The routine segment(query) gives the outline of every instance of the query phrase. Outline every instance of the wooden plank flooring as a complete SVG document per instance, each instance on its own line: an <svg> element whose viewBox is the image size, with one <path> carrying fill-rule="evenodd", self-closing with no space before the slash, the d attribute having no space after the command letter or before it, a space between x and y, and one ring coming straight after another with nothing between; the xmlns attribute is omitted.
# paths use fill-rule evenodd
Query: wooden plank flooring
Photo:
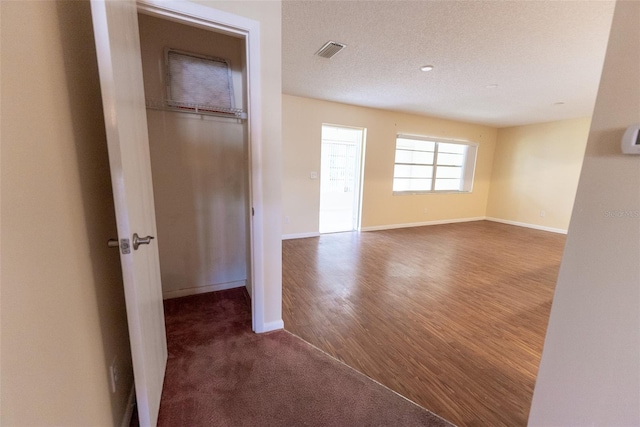
<svg viewBox="0 0 640 427"><path fill-rule="evenodd" d="M459 426L526 426L555 285L565 241L562 235L484 221L361 233L342 233L283 242L283 316L286 329L363 373Z"/></svg>

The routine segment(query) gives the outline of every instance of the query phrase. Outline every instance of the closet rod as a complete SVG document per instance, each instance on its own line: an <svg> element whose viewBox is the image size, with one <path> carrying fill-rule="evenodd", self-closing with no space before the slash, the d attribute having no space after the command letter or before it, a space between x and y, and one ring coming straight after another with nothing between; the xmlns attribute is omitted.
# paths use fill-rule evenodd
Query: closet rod
<svg viewBox="0 0 640 427"><path fill-rule="evenodd" d="M245 120L247 117L247 113L239 109L232 109L215 107L203 105L191 104L183 103L152 100L146 100L146 108L154 110L185 113L190 114L205 115L230 118L241 120Z"/></svg>

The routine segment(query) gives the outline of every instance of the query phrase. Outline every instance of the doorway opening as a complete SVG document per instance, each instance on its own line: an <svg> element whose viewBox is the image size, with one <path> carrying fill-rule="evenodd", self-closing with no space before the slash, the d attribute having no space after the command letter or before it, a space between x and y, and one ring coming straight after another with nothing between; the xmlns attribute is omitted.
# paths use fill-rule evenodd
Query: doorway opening
<svg viewBox="0 0 640 427"><path fill-rule="evenodd" d="M248 154L245 41L241 38L140 13L138 17L154 196L163 298L167 299L243 286L252 295L250 247L250 213Z"/></svg>
<svg viewBox="0 0 640 427"><path fill-rule="evenodd" d="M162 130L173 121L172 129L155 142L163 144L175 139L172 149L180 149L185 136L195 135L194 139L187 138L189 144L200 144L203 134L221 136L224 141L234 141L234 164L242 166L240 171L234 170L234 187L242 190L236 198L237 206L245 211L238 222L245 233L244 259L239 262L246 272L245 286L251 295L252 328L256 332L282 328L282 321L264 322L264 270L261 156L261 139L252 136L261 134L259 22L188 2L175 2L167 6L156 0L138 0L137 2L97 1L91 3L112 181L116 213L135 387L140 426L156 425L167 358L159 256L160 243L150 244L157 232L153 178L161 178L167 171L154 167L148 134ZM228 105L207 104L202 111L201 91L190 86L173 85L166 97L158 95L156 105L146 94L151 79L144 79L143 59L149 51L140 45L139 13L162 19L166 23L184 24L190 28L206 30L236 39L236 68L203 52L193 44L179 50L179 57L167 58L176 52L166 48L180 48L178 36L162 49L162 61L152 60L151 72L160 82L167 80L164 55L176 68L171 72L191 74L204 63L206 68L215 70L217 87L235 77L232 85L243 89ZM211 186L207 174L212 171L204 167L190 177L178 176L170 186L185 178L196 184L190 206L204 221L189 224L201 231L196 240L185 238L182 247L201 246L201 238L230 216L215 198L198 196L200 186ZM158 126L147 127L148 115L144 105L151 109L181 109L180 114L197 113L175 127L177 117L159 114ZM204 149L206 157L197 146L187 158L198 167L205 166L204 158L215 154L210 147ZM214 251L199 251L197 257L216 262ZM195 124L204 121L209 128L215 120L222 124L211 132ZM150 245L134 256L138 243ZM239 101L246 107L238 112L232 102ZM176 200L174 207L182 208L185 200ZM150 235L136 242L138 232ZM184 252L177 252L178 261L185 261ZM233 91L225 89L219 97L225 97ZM175 156L176 163L185 158ZM184 94L195 95L185 100ZM212 217L205 214L219 212ZM215 243L204 247L215 248ZM161 54L157 49L152 55Z"/></svg>
<svg viewBox="0 0 640 427"><path fill-rule="evenodd" d="M344 232L358 230L360 226L362 174L363 166L363 154L366 129L323 124L322 129L321 158L319 229L320 233Z"/></svg>

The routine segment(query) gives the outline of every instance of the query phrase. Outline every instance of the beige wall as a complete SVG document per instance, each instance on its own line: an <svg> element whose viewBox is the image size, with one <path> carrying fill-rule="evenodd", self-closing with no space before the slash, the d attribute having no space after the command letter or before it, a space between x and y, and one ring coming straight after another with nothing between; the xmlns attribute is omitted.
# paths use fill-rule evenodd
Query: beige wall
<svg viewBox="0 0 640 427"><path fill-rule="evenodd" d="M363 193L362 228L483 217L485 216L497 129L491 127L420 116L284 95L283 100L283 217L288 217L290 222L283 225L283 235L295 235L318 232L320 185L319 180L310 180L310 171L320 171L321 127L322 123L367 128ZM395 138L398 133L422 135L446 138L465 139L479 144L473 192L461 194L392 195L392 187L395 152Z"/></svg>
<svg viewBox="0 0 640 427"><path fill-rule="evenodd" d="M234 119L148 109L147 114L163 293L166 298L247 284L247 205L248 201L247 172L246 123ZM241 108L245 104L242 72L244 68L244 43L242 39L140 14L139 21L145 92L146 99L162 103L166 96L165 61L165 47L229 60L232 72L236 108Z"/></svg>
<svg viewBox="0 0 640 427"><path fill-rule="evenodd" d="M120 425L132 382L126 318L118 252L105 245L116 232L89 2L1 2L1 7L1 92L2 96L1 223L2 244L1 357L0 425L7 426L93 426ZM261 22L262 86L263 117L261 138L263 147L263 183L265 239L262 243L268 254L264 267L266 299L264 318L267 322L281 319L280 166L281 112L280 30L281 11L279 2L228 2L202 1L206 5L248 17ZM121 377L118 393L109 393L108 365L117 356Z"/></svg>
<svg viewBox="0 0 640 427"><path fill-rule="evenodd" d="M2 340L0 425L8 426L103 426L120 424L132 383L131 368L123 290L118 251L106 247L107 240L117 235L115 221L89 2L3 2L1 6L1 49L2 145L1 174L2 191L1 230ZM109 389L108 366L117 356L121 378L117 393L112 394Z"/></svg>
<svg viewBox="0 0 640 427"><path fill-rule="evenodd" d="M616 8L600 86L588 141L565 251L557 285L529 420L530 426L640 426L640 155L621 155L620 141L626 127L640 120L640 2L619 1Z"/></svg>
<svg viewBox="0 0 640 427"><path fill-rule="evenodd" d="M262 186L258 189L263 197L262 227L264 231L264 241L257 244L264 248L265 257L264 262L265 293L264 320L266 324L276 324L282 321L282 261L281 256L282 214L281 184L282 166L282 137L281 26L281 1L234 1L192 0L200 4L252 19L260 23L261 82L262 124L262 134L253 136L261 141L262 151L261 171L263 178Z"/></svg>
<svg viewBox="0 0 640 427"><path fill-rule="evenodd" d="M494 157L489 198L487 209L487 216L503 220L556 229L564 230L568 228L590 124L590 118L583 118L499 129ZM544 218L540 213L544 210Z"/></svg>

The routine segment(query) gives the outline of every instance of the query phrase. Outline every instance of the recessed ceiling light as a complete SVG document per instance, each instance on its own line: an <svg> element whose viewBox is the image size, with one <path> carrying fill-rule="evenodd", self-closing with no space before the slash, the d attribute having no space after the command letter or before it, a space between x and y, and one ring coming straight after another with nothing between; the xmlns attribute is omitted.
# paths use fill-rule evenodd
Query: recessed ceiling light
<svg viewBox="0 0 640 427"><path fill-rule="evenodd" d="M434 69L434 66L432 65L425 65L419 68L421 69L419 70L424 71L430 71Z"/></svg>
<svg viewBox="0 0 640 427"><path fill-rule="evenodd" d="M498 87L498 84L490 84L486 86L486 88L493 89L494 89Z"/></svg>
<svg viewBox="0 0 640 427"><path fill-rule="evenodd" d="M566 103L564 102L556 102L552 105L560 106L558 105L563 105Z"/></svg>

